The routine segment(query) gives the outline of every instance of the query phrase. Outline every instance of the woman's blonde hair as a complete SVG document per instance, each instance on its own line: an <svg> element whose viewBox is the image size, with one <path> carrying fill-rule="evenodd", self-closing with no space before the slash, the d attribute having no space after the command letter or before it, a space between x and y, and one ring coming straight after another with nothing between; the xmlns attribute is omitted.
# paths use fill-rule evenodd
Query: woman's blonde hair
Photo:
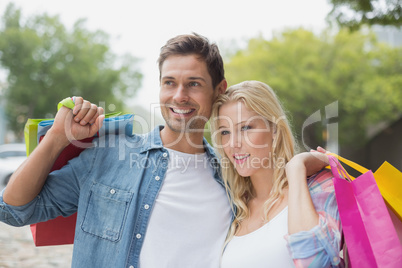
<svg viewBox="0 0 402 268"><path fill-rule="evenodd" d="M243 177L238 174L235 168L225 154L222 147L221 136L218 130L219 111L221 106L230 102L235 102L242 101L247 108L255 112L267 120L276 132L271 151L271 157L274 169L273 184L270 196L264 205L264 212L266 221L268 213L275 203L283 198L283 190L288 184L285 172L285 164L294 156L296 148L296 144L283 108L276 95L272 89L264 83L257 81L246 81L239 84L229 87L225 93L220 95L215 102L212 109L211 125L212 129L212 141L222 158L222 175L228 194L232 201L232 208L235 212L235 218L230 228L225 245L230 241L235 234L240 223L249 217L249 210L247 206L248 201L253 197L252 185L249 177Z"/></svg>

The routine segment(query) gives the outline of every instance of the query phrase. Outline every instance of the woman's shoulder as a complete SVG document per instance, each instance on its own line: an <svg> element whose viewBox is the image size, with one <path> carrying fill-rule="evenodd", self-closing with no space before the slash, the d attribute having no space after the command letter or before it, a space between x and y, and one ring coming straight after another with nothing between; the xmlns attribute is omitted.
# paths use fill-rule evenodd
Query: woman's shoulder
<svg viewBox="0 0 402 268"><path fill-rule="evenodd" d="M333 175L330 169L322 169L322 170L311 176L307 179L308 181L308 185L310 192L310 193L329 192L327 193L334 192Z"/></svg>

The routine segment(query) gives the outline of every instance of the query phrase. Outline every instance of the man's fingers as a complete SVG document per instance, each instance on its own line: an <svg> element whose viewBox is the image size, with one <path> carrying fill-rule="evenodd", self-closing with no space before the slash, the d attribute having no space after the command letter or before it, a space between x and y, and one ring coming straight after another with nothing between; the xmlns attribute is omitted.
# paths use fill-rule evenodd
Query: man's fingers
<svg viewBox="0 0 402 268"><path fill-rule="evenodd" d="M85 117L88 113L90 113L92 119L92 116L96 111L91 110L92 104L88 101L84 100L84 102L76 109L79 109L77 114L75 115L74 120L76 122L82 124L80 125L84 125L88 123L88 121L85 121L81 122ZM78 105L74 106L77 107L77 106Z"/></svg>
<svg viewBox="0 0 402 268"><path fill-rule="evenodd" d="M94 136L99 130L102 127L105 116L105 115L101 114L103 115L100 115L90 127L90 136Z"/></svg>
<svg viewBox="0 0 402 268"><path fill-rule="evenodd" d="M97 118L104 113L104 111L102 107L97 107L97 111L89 121L89 124L92 124L90 125L94 124Z"/></svg>
<svg viewBox="0 0 402 268"><path fill-rule="evenodd" d="M98 108L95 104L91 104L90 102L90 106L89 109L86 110L86 113L82 119L81 118L80 124L83 125L87 125L85 124L90 123L93 118L99 116L97 115L98 109Z"/></svg>
<svg viewBox="0 0 402 268"><path fill-rule="evenodd" d="M85 100L81 97L73 97L73 98L75 105L73 110L73 114L76 115L77 115L82 106L82 105L84 101Z"/></svg>

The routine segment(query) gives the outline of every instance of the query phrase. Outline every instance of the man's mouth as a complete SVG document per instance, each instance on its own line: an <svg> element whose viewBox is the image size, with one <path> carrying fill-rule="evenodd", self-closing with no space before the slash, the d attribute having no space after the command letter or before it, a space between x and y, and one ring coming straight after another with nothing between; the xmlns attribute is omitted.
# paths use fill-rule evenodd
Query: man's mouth
<svg viewBox="0 0 402 268"><path fill-rule="evenodd" d="M196 110L194 109L187 109L189 108L185 109L181 108L182 109L178 108L173 108L171 107L170 109L173 113L183 115L187 115L193 112L194 111Z"/></svg>

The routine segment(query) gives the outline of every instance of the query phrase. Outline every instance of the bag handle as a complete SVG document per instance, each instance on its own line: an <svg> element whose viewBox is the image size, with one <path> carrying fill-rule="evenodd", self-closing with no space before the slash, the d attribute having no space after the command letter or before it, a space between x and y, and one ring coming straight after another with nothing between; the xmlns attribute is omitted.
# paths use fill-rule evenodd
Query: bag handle
<svg viewBox="0 0 402 268"><path fill-rule="evenodd" d="M340 160L340 161L354 169L363 174L370 170L354 162L340 156L336 154L332 153L327 153L327 154L332 156Z"/></svg>
<svg viewBox="0 0 402 268"><path fill-rule="evenodd" d="M75 106L75 102L74 97L67 97L58 103L57 110L58 110L63 106L68 107L66 108L73 109ZM105 118L114 117L121 115L122 115L122 112L113 112L115 113L111 113L105 114Z"/></svg>
<svg viewBox="0 0 402 268"><path fill-rule="evenodd" d="M339 162L333 155L329 154L328 153L328 157L331 170L334 176L335 177L339 179L344 179L350 182L351 180L350 176Z"/></svg>

